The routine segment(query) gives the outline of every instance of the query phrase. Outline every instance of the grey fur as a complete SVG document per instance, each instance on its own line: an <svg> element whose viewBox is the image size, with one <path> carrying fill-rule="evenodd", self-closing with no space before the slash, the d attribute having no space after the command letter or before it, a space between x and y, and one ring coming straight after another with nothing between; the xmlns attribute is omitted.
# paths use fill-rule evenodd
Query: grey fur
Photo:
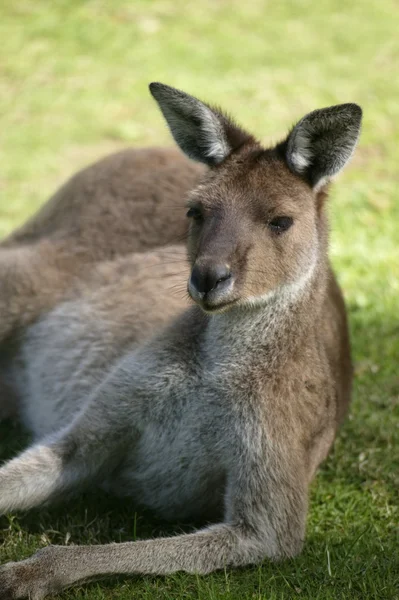
<svg viewBox="0 0 399 600"><path fill-rule="evenodd" d="M341 170L352 156L360 134L362 111L358 104L348 103L314 111L303 117L295 127L288 138L287 155L288 164L296 172L307 175L313 186L322 185Z"/></svg>
<svg viewBox="0 0 399 600"><path fill-rule="evenodd" d="M48 547L27 560L0 567L0 599L40 598L89 579L115 574L147 573L166 574L181 570L194 573L296 556L304 542L309 484L319 463L326 457L349 401L351 369L344 304L327 259L327 226L318 195L278 159L276 151L264 151L252 141L193 192L190 202L205 202L209 211L215 201L219 216L221 197L228 218L204 220L204 236L190 228L190 265L208 255L215 239L220 257L233 266L235 305L206 315L196 306L185 309L183 301L174 305L170 294L170 280L186 280L188 273L165 272L165 263L172 253L180 256L181 248L159 250L154 285L148 285L151 254L124 258L113 275L110 263L74 291L74 295L28 329L9 375L21 399L21 416L36 437L36 443L0 469L0 513L31 508L91 481L146 505L165 518L200 518L215 523L192 534L106 546ZM261 211L273 209L277 197L280 211L296 211L293 229L279 237L267 230ZM134 327L143 317L144 311L159 324L156 332ZM163 329L160 314L168 310L179 315ZM131 295L121 279L121 269L129 273ZM230 243L233 230L236 236L233 251Z"/></svg>
<svg viewBox="0 0 399 600"><path fill-rule="evenodd" d="M157 102L167 122L174 139L186 155L193 159L211 166L219 164L235 149L250 137L221 112L211 107L194 97L172 87L159 83L150 83L150 89L151 93Z"/></svg>

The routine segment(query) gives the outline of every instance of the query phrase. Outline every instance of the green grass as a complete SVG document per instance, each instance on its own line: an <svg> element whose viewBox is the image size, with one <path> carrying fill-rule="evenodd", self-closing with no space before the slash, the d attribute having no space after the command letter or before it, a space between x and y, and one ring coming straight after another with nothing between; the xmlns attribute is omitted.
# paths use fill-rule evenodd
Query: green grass
<svg viewBox="0 0 399 600"><path fill-rule="evenodd" d="M277 140L295 120L314 108L351 100L362 104L365 114L361 145L352 164L333 189L330 205L333 228L331 254L348 302L356 368L353 408L332 453L312 486L307 542L303 555L294 561L199 577L178 574L167 578L147 577L90 586L63 594L63 599L209 599L266 600L298 598L309 599L399 599L399 401L399 201L398 182L399 146L399 66L398 5L395 0L336 0L268 2L264 0L204 0L193 2L178 0L84 1L72 0L17 0L0 5L0 237L27 218L70 173L105 153L130 145L170 143L168 132L147 90L148 81L161 80L224 106L263 140ZM136 515L127 504L91 494L53 509L0 519L0 561L21 558L48 543L88 543L125 540L162 533L166 526L143 514ZM2 457L14 452L21 444L18 430L2 428L0 446Z"/></svg>

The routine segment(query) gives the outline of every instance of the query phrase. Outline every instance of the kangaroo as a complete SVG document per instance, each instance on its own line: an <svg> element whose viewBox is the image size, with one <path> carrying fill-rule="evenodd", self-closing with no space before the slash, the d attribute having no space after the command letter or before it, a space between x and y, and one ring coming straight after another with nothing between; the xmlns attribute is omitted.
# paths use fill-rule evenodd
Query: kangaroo
<svg viewBox="0 0 399 600"><path fill-rule="evenodd" d="M165 519L203 518L204 527L192 533L128 543L92 546L48 546L26 560L0 567L0 599L41 598L84 581L117 574L167 574L179 571L205 574L218 569L292 557L299 553L304 543L309 485L320 462L326 457L350 401L352 372L345 306L328 260L328 228L325 208L328 182L350 160L359 136L362 112L356 104L344 104L310 112L294 127L284 141L267 149L221 112L187 94L158 82L149 86L179 147L190 157L209 166L200 184L188 195L188 271L164 277L162 260L167 261L169 250L158 249L124 264L134 293L118 301L119 274L107 281L106 271L77 289L75 297L56 307L26 331L13 370L15 381L24 381L17 391L22 396L21 416L36 438L32 446L0 468L0 512L29 509L93 481L154 510ZM142 333L138 321L151 321L151 312L173 303L169 280L187 277L192 306L176 309L177 315L161 329ZM156 261L156 280L144 262Z"/></svg>

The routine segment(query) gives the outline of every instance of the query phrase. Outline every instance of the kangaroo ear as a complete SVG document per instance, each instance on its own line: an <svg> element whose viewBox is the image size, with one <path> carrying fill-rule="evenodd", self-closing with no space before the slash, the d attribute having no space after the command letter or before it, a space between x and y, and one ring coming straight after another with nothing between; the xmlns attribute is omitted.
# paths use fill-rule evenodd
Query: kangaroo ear
<svg viewBox="0 0 399 600"><path fill-rule="evenodd" d="M292 171L304 177L314 187L319 188L344 167L354 152L360 133L362 114L361 108L356 104L348 103L314 111L305 116L293 129L289 135L284 145L287 162Z"/></svg>
<svg viewBox="0 0 399 600"><path fill-rule="evenodd" d="M226 116L197 99L175 88L159 83L151 83L149 87L152 95L157 102L165 118L175 140L185 154L191 158L211 166L219 164L232 152L247 142L254 141L252 137L237 126Z"/></svg>

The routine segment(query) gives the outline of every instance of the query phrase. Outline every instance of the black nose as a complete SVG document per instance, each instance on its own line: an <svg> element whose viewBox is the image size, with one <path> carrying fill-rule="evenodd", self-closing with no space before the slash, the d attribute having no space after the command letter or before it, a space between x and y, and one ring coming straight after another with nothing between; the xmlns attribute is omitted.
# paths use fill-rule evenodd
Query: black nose
<svg viewBox="0 0 399 600"><path fill-rule="evenodd" d="M220 264L218 265L211 265L205 266L195 265L192 271L190 284L194 288L195 288L198 293L204 294L208 293L218 287L222 283L231 278L231 272L229 266L225 264Z"/></svg>

